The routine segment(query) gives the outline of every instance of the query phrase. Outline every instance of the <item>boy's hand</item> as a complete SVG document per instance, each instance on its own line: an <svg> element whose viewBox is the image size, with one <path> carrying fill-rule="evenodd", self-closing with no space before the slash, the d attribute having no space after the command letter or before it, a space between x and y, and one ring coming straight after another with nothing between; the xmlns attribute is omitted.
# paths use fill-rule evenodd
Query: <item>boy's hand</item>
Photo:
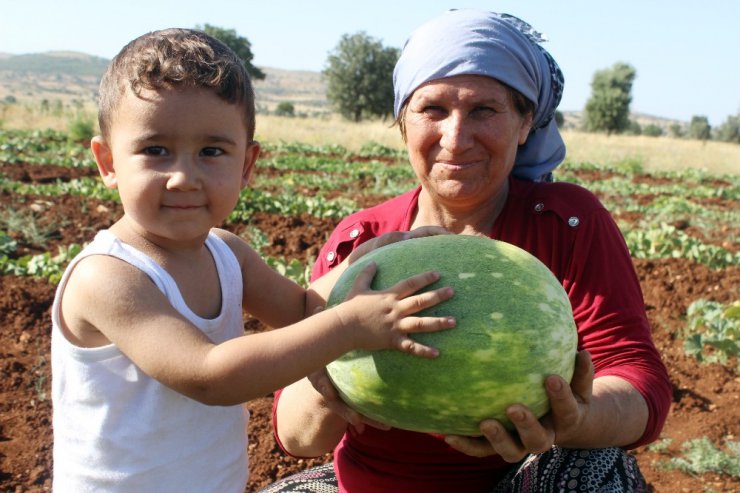
<svg viewBox="0 0 740 493"><path fill-rule="evenodd" d="M348 263L350 264L371 251L380 247L397 242L415 238L445 234L454 234L444 228L439 226L423 226L410 231L400 231L387 233L371 239L357 247L348 257Z"/></svg>
<svg viewBox="0 0 740 493"><path fill-rule="evenodd" d="M370 262L358 275L344 303L337 305L337 314L346 326L353 328L357 339L356 347L370 350L385 349L397 349L420 357L433 358L439 354L439 350L424 345L410 338L408 334L416 332L430 332L448 329L455 326L455 319L451 317L414 317L413 314L453 297L453 290L449 286L418 294L413 293L439 280L439 272L428 272L415 275L400 281L386 290L374 291L369 288L376 271L376 263Z"/></svg>

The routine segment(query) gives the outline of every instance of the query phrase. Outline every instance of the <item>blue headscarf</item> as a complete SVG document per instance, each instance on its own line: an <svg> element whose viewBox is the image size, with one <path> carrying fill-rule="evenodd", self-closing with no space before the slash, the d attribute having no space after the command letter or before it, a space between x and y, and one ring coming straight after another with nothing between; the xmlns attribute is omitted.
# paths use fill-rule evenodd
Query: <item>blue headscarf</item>
<svg viewBox="0 0 740 493"><path fill-rule="evenodd" d="M537 43L547 40L525 22L511 15L471 9L449 10L418 28L406 42L393 74L395 96L394 113L397 118L404 103L419 86L429 81L457 75L484 75L495 79L513 88L535 104L532 130L526 142L519 147L512 174L517 177L535 181L550 180L552 172L565 158L565 146L553 117L562 95L563 77L561 70L548 52Z"/></svg>

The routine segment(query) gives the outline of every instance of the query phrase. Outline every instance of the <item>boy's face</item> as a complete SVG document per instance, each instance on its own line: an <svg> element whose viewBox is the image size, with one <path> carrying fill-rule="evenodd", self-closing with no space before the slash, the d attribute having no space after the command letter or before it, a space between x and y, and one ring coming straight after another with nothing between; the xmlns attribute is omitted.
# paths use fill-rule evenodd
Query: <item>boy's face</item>
<svg viewBox="0 0 740 493"><path fill-rule="evenodd" d="M141 234L153 235L153 239L183 241L193 240L202 241L210 229L222 223L231 212L248 181L259 151L259 144L248 142L240 107L224 101L212 92L204 89L167 89L158 91L144 90L139 96L127 91L114 114L108 142L97 136L91 146L106 186L118 189L126 216Z"/></svg>

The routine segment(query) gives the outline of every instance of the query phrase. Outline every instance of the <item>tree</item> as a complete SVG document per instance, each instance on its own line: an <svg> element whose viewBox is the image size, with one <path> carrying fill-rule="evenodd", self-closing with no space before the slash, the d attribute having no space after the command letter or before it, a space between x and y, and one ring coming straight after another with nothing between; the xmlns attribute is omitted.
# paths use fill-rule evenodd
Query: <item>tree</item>
<svg viewBox="0 0 740 493"><path fill-rule="evenodd" d="M659 126L653 123L650 123L644 127L642 133L647 136L654 137L659 137L663 135L663 129Z"/></svg>
<svg viewBox="0 0 740 493"><path fill-rule="evenodd" d="M672 123L669 128L672 136L676 138L680 138L684 136L684 133L682 125L678 123Z"/></svg>
<svg viewBox="0 0 740 493"><path fill-rule="evenodd" d="M635 120L629 120L627 128L625 130L626 133L632 135L638 136L642 134L642 128L640 124Z"/></svg>
<svg viewBox="0 0 740 493"><path fill-rule="evenodd" d="M554 118L557 126L560 129L562 129L565 123L565 118L563 113L557 110L556 110L554 114Z"/></svg>
<svg viewBox="0 0 740 493"><path fill-rule="evenodd" d="M696 139L704 141L710 139L711 135L711 127L706 116L693 116L691 121L689 125L688 134L690 138Z"/></svg>
<svg viewBox="0 0 740 493"><path fill-rule="evenodd" d="M243 62L250 77L254 80L262 80L266 78L266 74L252 64L253 54L251 50L251 44L247 38L238 35L234 29L226 29L206 24L203 26L196 26L196 29L201 30L219 40L231 48Z"/></svg>
<svg viewBox="0 0 740 493"><path fill-rule="evenodd" d="M295 117L295 108L293 103L288 101L281 101L277 106L275 110L275 115L280 116Z"/></svg>
<svg viewBox="0 0 740 493"><path fill-rule="evenodd" d="M740 112L736 115L729 115L726 121L717 128L717 139L725 142L740 143Z"/></svg>
<svg viewBox="0 0 740 493"><path fill-rule="evenodd" d="M629 109L632 97L631 92L633 83L636 76L636 70L628 64L622 63L617 63L610 68L595 72L592 82L592 94L585 107L586 129L592 131L604 131L608 134L622 132L628 129L630 125L629 116Z"/></svg>
<svg viewBox="0 0 740 493"><path fill-rule="evenodd" d="M352 35L344 34L334 50L329 54L323 74L327 81L327 98L334 108L346 118L358 122L369 116L379 116L384 118L392 114L394 94L392 80L392 72L400 53L397 48L383 47L381 42L362 32Z"/></svg>

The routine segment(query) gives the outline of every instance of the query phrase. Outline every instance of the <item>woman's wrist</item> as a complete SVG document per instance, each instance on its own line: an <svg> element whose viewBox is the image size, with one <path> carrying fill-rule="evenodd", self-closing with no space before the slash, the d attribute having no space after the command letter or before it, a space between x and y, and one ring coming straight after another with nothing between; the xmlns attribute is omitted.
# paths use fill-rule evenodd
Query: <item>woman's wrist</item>
<svg viewBox="0 0 740 493"><path fill-rule="evenodd" d="M638 441L644 433L648 418L648 408L643 397L630 383L623 379L615 376L605 376L594 379L592 398L581 426L569 436L564 436L562 440L556 439L556 445L568 448L588 448L623 447Z"/></svg>

